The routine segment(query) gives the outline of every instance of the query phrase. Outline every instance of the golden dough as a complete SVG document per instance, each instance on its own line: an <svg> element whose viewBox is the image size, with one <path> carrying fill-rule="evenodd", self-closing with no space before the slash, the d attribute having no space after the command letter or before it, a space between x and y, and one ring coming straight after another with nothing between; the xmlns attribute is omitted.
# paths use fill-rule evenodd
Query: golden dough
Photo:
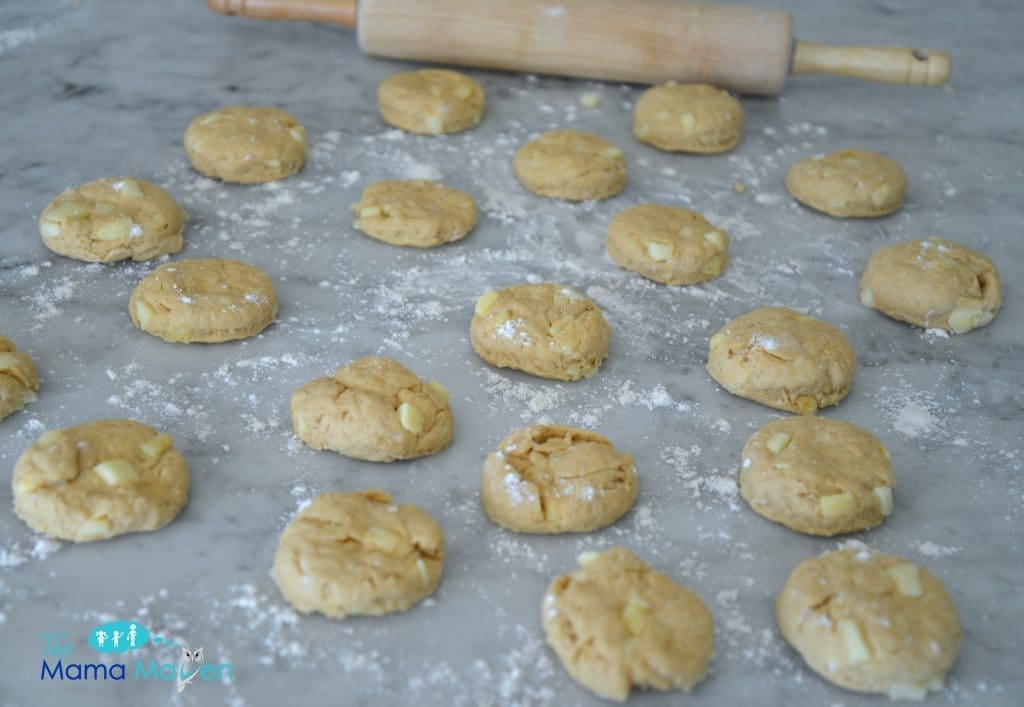
<svg viewBox="0 0 1024 707"><path fill-rule="evenodd" d="M145 277L132 292L129 303L129 310L133 323L141 330L172 343L216 343L250 337L260 332L272 323L278 310L274 287L268 275L259 268L239 261L210 258L178 261L164 264Z"/></svg>
<svg viewBox="0 0 1024 707"><path fill-rule="evenodd" d="M757 513L799 532L822 536L860 531L878 525L892 512L894 479L889 454L879 441L867 431L845 421L805 416L769 422L749 438L743 450L739 481L740 494Z"/></svg>
<svg viewBox="0 0 1024 707"><path fill-rule="evenodd" d="M275 107L263 106L234 105L198 116L189 124L184 137L184 146L194 168L202 174L228 182L245 184L270 182L290 176L301 170L306 160L307 142L305 130L293 116Z"/></svg>
<svg viewBox="0 0 1024 707"><path fill-rule="evenodd" d="M991 322L1001 305L1001 284L997 268L991 260L981 254L953 241L936 239L925 239L890 245L879 249L869 260L862 277L860 287L861 303L895 319L921 327L941 329L959 334L984 326Z"/></svg>
<svg viewBox="0 0 1024 707"><path fill-rule="evenodd" d="M778 409L805 414L814 414L818 409L836 404L847 395L856 367L856 356L846 337L834 326L782 307L771 307L755 310L734 319L711 337L707 368L711 376L729 392Z"/></svg>
<svg viewBox="0 0 1024 707"><path fill-rule="evenodd" d="M365 189L360 200L352 208L358 218L354 226L368 236L392 245L425 248L437 246L464 238L477 222L476 204L470 195L442 184L426 180L386 180L372 184Z"/></svg>
<svg viewBox="0 0 1024 707"><path fill-rule="evenodd" d="M554 130L542 134L537 138L521 147L514 156L513 165L516 176L526 189L538 195L574 201L605 199L620 192L625 185L627 176L626 161L620 149L596 135L578 130Z"/></svg>
<svg viewBox="0 0 1024 707"><path fill-rule="evenodd" d="M956 606L941 582L929 572L901 558L867 550L848 549L827 553L804 561L792 573L777 598L775 613L781 632L812 669L828 681L859 692L888 694L891 698L923 699L929 690L941 690L943 678L956 659L962 634Z"/></svg>
<svg viewBox="0 0 1024 707"><path fill-rule="evenodd" d="M671 285L688 285L710 280L719 276L728 261L729 235L709 223L698 213L680 208L655 204L643 204L623 210L613 218L608 227L606 246L609 256L621 266L654 281Z"/></svg>
<svg viewBox="0 0 1024 707"><path fill-rule="evenodd" d="M439 69L427 69L393 74L382 82L378 89L378 106L381 116L387 123L404 130L418 134L435 135L461 132L478 124L484 112L485 94L480 84L464 73Z"/></svg>
<svg viewBox="0 0 1024 707"><path fill-rule="evenodd" d="M0 420L37 399L36 392L39 388L37 367L30 355L17 349L11 341L0 334Z"/></svg>
<svg viewBox="0 0 1024 707"><path fill-rule="evenodd" d="M514 432L499 444L498 449L487 457L483 468L481 496L484 508L491 520L511 530L533 533L585 532L611 525L632 507L638 493L638 477L632 457L619 451L605 438L587 430L555 425L534 425Z"/></svg>
<svg viewBox="0 0 1024 707"><path fill-rule="evenodd" d="M444 560L444 538L437 522L415 505L395 505L387 492L379 490L366 490L355 493L329 493L318 496L292 520L283 533L273 561L272 576L284 596L295 609L306 614L316 611L333 618L344 618L349 615L383 615L407 610L434 592L440 582Z"/></svg>
<svg viewBox="0 0 1024 707"><path fill-rule="evenodd" d="M413 458L437 453L450 445L455 422L448 403L449 393L439 382L425 383L405 366L390 358L366 357L357 360L340 369L332 376L317 378L298 389L291 397L291 412L293 427L298 438L314 449L328 449L353 458L379 462Z"/></svg>
<svg viewBox="0 0 1024 707"><path fill-rule="evenodd" d="M792 167L786 179L786 187L798 201L814 209L836 217L880 217L891 213L902 207L907 187L906 174L898 162L881 154L856 150L845 150L818 157L805 159Z"/></svg>
<svg viewBox="0 0 1024 707"><path fill-rule="evenodd" d="M39 229L44 245L56 253L83 261L108 263L128 259L141 261L181 251L183 247L183 230L187 214L166 191L147 181L129 176L96 180L60 194L41 212Z"/></svg>
<svg viewBox="0 0 1024 707"><path fill-rule="evenodd" d="M632 686L661 690L691 690L707 673L707 665L713 655L713 616L697 594L650 567L628 549L616 547L601 553L585 553L580 556L581 569L555 579L545 594L542 607L542 619L548 643L555 651L564 667L577 682L601 697L622 702L628 698Z"/></svg>
<svg viewBox="0 0 1024 707"><path fill-rule="evenodd" d="M479 356L492 365L517 369L542 377L571 381L595 374L608 354L610 339L610 329L597 305L570 289L554 284L547 283L534 285L525 284L486 293L477 301L470 329L471 344Z"/></svg>
<svg viewBox="0 0 1024 707"><path fill-rule="evenodd" d="M174 446L171 437L143 424L129 420L101 420L90 423L46 432L22 454L15 466L12 482L15 513L35 530L56 538L78 542L101 540L127 533L159 529L175 518L187 501L189 482L188 464Z"/></svg>
<svg viewBox="0 0 1024 707"><path fill-rule="evenodd" d="M634 112L633 132L636 138L662 150L692 153L721 153L733 149L742 138L744 113L741 102L726 92L706 84L681 84L671 81L646 90L637 102Z"/></svg>

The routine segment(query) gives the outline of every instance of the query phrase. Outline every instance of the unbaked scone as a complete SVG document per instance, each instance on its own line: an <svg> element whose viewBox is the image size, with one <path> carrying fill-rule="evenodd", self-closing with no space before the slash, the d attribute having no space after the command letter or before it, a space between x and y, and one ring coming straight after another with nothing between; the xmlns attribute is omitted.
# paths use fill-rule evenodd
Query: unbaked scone
<svg viewBox="0 0 1024 707"><path fill-rule="evenodd" d="M415 505L396 505L388 493L381 490L367 490L354 493L329 493L318 496L294 518L284 530L273 561L272 576L285 599L298 611L306 614L316 611L333 618L344 618L349 615L384 615L407 610L434 592L440 582L444 560L444 539L440 526L426 513Z"/></svg>
<svg viewBox="0 0 1024 707"><path fill-rule="evenodd" d="M187 214L166 191L147 181L129 176L96 180L60 194L41 212L39 229L44 245L58 254L89 262L113 262L128 259L140 261L181 251L183 247L183 230Z"/></svg>
<svg viewBox="0 0 1024 707"><path fill-rule="evenodd" d="M307 141L305 130L295 117L277 108L268 106L234 105L198 116L189 124L184 137L184 146L194 168L202 174L228 182L245 184L269 182L285 178L300 171L306 161Z"/></svg>
<svg viewBox="0 0 1024 707"><path fill-rule="evenodd" d="M358 217L354 226L368 236L392 245L428 248L458 240L467 235L477 222L477 211L475 202L469 194L430 180L387 180L373 183L365 189L359 201L351 207Z"/></svg>
<svg viewBox="0 0 1024 707"><path fill-rule="evenodd" d="M743 450L739 479L740 494L757 513L799 532L821 536L829 536L863 530L878 525L892 512L894 479L890 457L884 446L869 432L849 422L817 417L802 416L769 422L749 438Z"/></svg>
<svg viewBox="0 0 1024 707"><path fill-rule="evenodd" d="M471 77L461 72L439 69L426 69L393 74L382 82L378 89L378 107L383 120L393 126L416 134L437 135L461 132L473 127L479 123L484 112L485 96L483 88Z"/></svg>
<svg viewBox="0 0 1024 707"><path fill-rule="evenodd" d="M626 183L627 167L622 150L597 135L577 130L555 130L544 133L521 147L514 156L513 165L516 176L526 189L538 195L574 201L605 199L620 192Z"/></svg>
<svg viewBox="0 0 1024 707"><path fill-rule="evenodd" d="M935 328L962 334L990 323L1001 306L1001 284L997 268L989 258L954 241L935 239L925 239L890 245L877 250L866 265L860 284L860 302L866 306L873 308L892 318L925 328Z"/></svg>
<svg viewBox="0 0 1024 707"><path fill-rule="evenodd" d="M215 343L246 338L257 334L273 322L278 310L274 287L268 275L258 267L234 260L210 258L178 261L164 264L145 277L130 295L129 310L133 323L141 330L169 342L180 343Z"/></svg>
<svg viewBox="0 0 1024 707"><path fill-rule="evenodd" d="M729 235L709 223L698 213L680 208L656 204L643 204L620 211L608 225L606 247L609 256L621 266L654 281L671 285L687 285L706 281L719 276L728 261Z"/></svg>
<svg viewBox="0 0 1024 707"><path fill-rule="evenodd" d="M628 549L614 547L602 553L588 552L580 555L580 569L555 579L545 594L542 607L542 619L548 643L555 651L564 667L577 682L601 697L622 702L628 698L632 686L665 691L676 689L689 690L706 676L708 663L713 653L713 621L711 613L697 594L650 567Z"/></svg>
<svg viewBox="0 0 1024 707"><path fill-rule="evenodd" d="M15 466L12 482L15 513L34 530L56 538L78 542L101 540L124 534L161 528L177 516L188 499L189 475L187 462L174 447L171 437L139 422L116 419L99 421L46 432L22 454Z"/></svg>
<svg viewBox="0 0 1024 707"><path fill-rule="evenodd" d="M511 530L532 533L588 532L612 524L632 507L638 492L638 476L631 454L619 452L606 438L584 429L551 425L534 425L514 432L500 443L497 450L488 456L483 467L481 496L485 511L492 521Z"/></svg>
<svg viewBox="0 0 1024 707"><path fill-rule="evenodd" d="M315 450L328 449L349 457L378 462L409 459L437 453L449 445L453 437L454 421L449 405L449 392L438 382L425 383L410 370L393 359L369 356L359 359L338 370L334 375L315 379L295 391L291 398L291 414L294 431L300 440Z"/></svg>
<svg viewBox="0 0 1024 707"><path fill-rule="evenodd" d="M798 201L814 209L835 217L877 217L892 213L902 207L907 187L906 174L898 162L881 154L856 150L844 150L817 157L808 158L796 164L790 169L786 181L787 188Z"/></svg>
<svg viewBox="0 0 1024 707"><path fill-rule="evenodd" d="M839 329L829 324L782 307L772 307L755 310L735 318L711 337L707 369L710 375L729 392L778 409L804 414L813 414L819 409L836 404L847 395L856 367L855 353L846 338Z"/></svg>
<svg viewBox="0 0 1024 707"><path fill-rule="evenodd" d="M636 138L662 150L693 153L721 153L733 149L742 138L744 117L741 103L728 93L707 84L680 84L670 81L650 88L643 93L635 106L633 129Z"/></svg>
<svg viewBox="0 0 1024 707"><path fill-rule="evenodd" d="M472 347L484 360L495 366L512 368L546 378L573 381L595 374L608 354L610 339L610 329L600 310L594 302L566 287L547 283L533 285L525 284L483 294L476 303L470 330Z"/></svg>
<svg viewBox="0 0 1024 707"><path fill-rule="evenodd" d="M794 570L777 598L775 613L782 634L813 670L829 681L854 691L886 694L895 699L923 699L929 690L941 690L944 676L955 661L959 649L961 630L956 606L940 580L926 570L901 558L864 549L845 549L805 560Z"/></svg>
<svg viewBox="0 0 1024 707"><path fill-rule="evenodd" d="M39 383L36 364L29 354L18 350L10 340L0 334L0 420L36 400Z"/></svg>

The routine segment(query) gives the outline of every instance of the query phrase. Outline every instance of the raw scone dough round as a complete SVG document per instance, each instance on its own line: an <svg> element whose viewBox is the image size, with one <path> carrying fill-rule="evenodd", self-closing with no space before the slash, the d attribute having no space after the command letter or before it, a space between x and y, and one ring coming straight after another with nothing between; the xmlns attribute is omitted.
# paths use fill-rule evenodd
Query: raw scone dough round
<svg viewBox="0 0 1024 707"><path fill-rule="evenodd" d="M845 336L834 326L782 307L771 307L759 309L737 317L711 337L707 369L711 376L729 392L778 409L804 414L813 414L819 409L836 404L847 395L856 367L855 354Z"/></svg>
<svg viewBox="0 0 1024 707"><path fill-rule="evenodd" d="M383 119L389 124L412 133L432 135L455 133L467 130L480 122L484 111L485 95L482 86L468 75L456 71L437 69L428 69L393 74L382 82L378 89L378 108Z"/></svg>
<svg viewBox="0 0 1024 707"><path fill-rule="evenodd" d="M623 210L613 218L608 227L606 246L609 256L621 266L654 281L671 285L686 285L706 281L719 276L728 261L729 235L709 223L698 213L680 208L655 204L643 204Z"/></svg>
<svg viewBox="0 0 1024 707"><path fill-rule="evenodd" d="M514 156L513 164L516 175L525 188L538 195L574 201L605 199L620 192L626 183L627 173L626 161L621 150L597 135L577 130L554 130L542 134L537 138L521 147Z"/></svg>
<svg viewBox="0 0 1024 707"><path fill-rule="evenodd" d="M189 124L184 137L184 146L194 168L202 174L228 182L245 184L269 182L287 177L300 171L306 161L307 145L305 129L293 116L275 107L263 106L234 105L201 115Z"/></svg>
<svg viewBox="0 0 1024 707"><path fill-rule="evenodd" d="M706 84L681 84L671 81L646 90L635 106L633 132L638 139L662 150L693 153L721 153L733 149L742 138L744 113L741 103L726 92Z"/></svg>
<svg viewBox="0 0 1024 707"><path fill-rule="evenodd" d="M770 422L748 439L743 451L739 480L740 493L757 513L799 532L823 537L863 530L877 525L892 512L894 479L889 454L882 444L869 432L848 422L823 418L802 416Z"/></svg>
<svg viewBox="0 0 1024 707"><path fill-rule="evenodd" d="M628 698L632 686L657 690L690 689L705 677L713 649L713 617L698 595L650 567L628 549L614 547L602 553L588 552L580 556L581 569L555 579L543 597L542 618L548 643L555 651L564 667L577 682L601 697L622 702Z"/></svg>
<svg viewBox="0 0 1024 707"><path fill-rule="evenodd" d="M39 387L37 368L30 354L17 350L12 341L0 334L0 420L37 399L36 393Z"/></svg>
<svg viewBox="0 0 1024 707"><path fill-rule="evenodd" d="M511 530L533 533L585 532L611 525L632 507L638 493L638 475L631 455L619 452L608 439L587 430L555 425L535 425L517 430L507 437L485 461L482 478L482 502L487 515L496 523Z"/></svg>
<svg viewBox="0 0 1024 707"><path fill-rule="evenodd" d="M907 188L907 179L904 171L898 162L881 154L855 150L844 150L817 157L807 158L792 167L786 179L786 187L796 199L807 206L835 217L878 217L894 212L902 206Z"/></svg>
<svg viewBox="0 0 1024 707"><path fill-rule="evenodd" d="M209 258L178 261L164 264L145 277L133 291L129 303L129 311L133 322L139 329L169 342L180 343L215 343L246 338L257 334L273 322L278 310L274 287L268 275L257 267L235 260Z"/></svg>
<svg viewBox="0 0 1024 707"><path fill-rule="evenodd" d="M344 618L349 615L384 615L406 610L434 592L440 582L444 560L444 539L440 527L427 513L412 504L396 506L387 492L379 490L367 490L354 493L329 493L318 496L294 518L284 531L274 558L272 576L285 598L297 610L306 614L316 611L333 618Z"/></svg>
<svg viewBox="0 0 1024 707"><path fill-rule="evenodd" d="M517 369L534 375L561 380L577 380L595 374L608 353L610 338L610 328L595 303L570 289L554 284L547 283L534 285L524 284L496 291L488 291L477 301L471 325L471 343L477 354L492 365Z"/></svg>
<svg viewBox="0 0 1024 707"><path fill-rule="evenodd" d="M892 318L925 328L936 328L961 334L990 323L1001 306L1001 284L996 266L985 256L953 241L936 239L925 239L890 245L877 250L867 264L860 283L860 300L865 306L874 308Z"/></svg>
<svg viewBox="0 0 1024 707"><path fill-rule="evenodd" d="M845 549L805 560L791 573L776 602L776 617L783 635L813 670L832 683L860 692L887 693L891 698L922 699L929 690L941 690L944 676L955 661L959 648L961 632L956 606L940 580L927 571L902 558L862 549Z"/></svg>
<svg viewBox="0 0 1024 707"><path fill-rule="evenodd" d="M78 542L107 539L118 535L161 528L177 516L188 499L189 475L187 462L174 447L170 436L135 421L114 419L47 431L22 454L15 466L12 482L15 513L35 530L56 538Z"/></svg>
<svg viewBox="0 0 1024 707"><path fill-rule="evenodd" d="M473 228L477 220L476 203L469 194L430 180L385 180L373 184L365 189L360 200L352 207L358 218L354 226L368 236L392 245L425 248L436 246L461 239Z"/></svg>
<svg viewBox="0 0 1024 707"><path fill-rule="evenodd" d="M294 432L304 443L317 450L328 449L353 458L381 462L414 458L437 453L448 446L453 437L454 419L448 403L449 393L439 382L425 383L410 370L393 359L369 356L359 359L338 370L334 375L315 379L294 392L291 399L291 413Z"/></svg>
<svg viewBox="0 0 1024 707"><path fill-rule="evenodd" d="M128 259L140 261L181 251L183 246L182 234L187 214L166 191L147 181L129 176L96 180L60 194L41 212L39 229L44 245L58 254L89 262L113 262Z"/></svg>

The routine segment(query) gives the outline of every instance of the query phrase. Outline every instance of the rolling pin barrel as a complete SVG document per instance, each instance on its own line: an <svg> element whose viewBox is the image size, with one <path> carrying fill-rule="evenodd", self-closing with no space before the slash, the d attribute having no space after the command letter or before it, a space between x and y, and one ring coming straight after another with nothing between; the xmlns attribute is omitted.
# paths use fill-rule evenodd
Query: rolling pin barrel
<svg viewBox="0 0 1024 707"><path fill-rule="evenodd" d="M360 0L358 11L359 43L367 54L489 68L640 83L658 83L663 81L704 82L746 93L773 94L781 92L787 78L792 47L791 17L785 12L730 6L699 5L671 0L518 0L512 2L489 0L446 0L428 3L421 0Z"/></svg>
<svg viewBox="0 0 1024 707"><path fill-rule="evenodd" d="M950 55L935 50L892 47L838 47L800 41L793 43L790 14L778 11L727 5L705 5L673 0L365 0L207 0L215 12L271 19L289 19L333 22L356 28L361 49L374 55L436 63L641 83L704 82L744 93L773 95L781 92L789 74L821 72L894 83L933 86L944 85L953 67Z"/></svg>

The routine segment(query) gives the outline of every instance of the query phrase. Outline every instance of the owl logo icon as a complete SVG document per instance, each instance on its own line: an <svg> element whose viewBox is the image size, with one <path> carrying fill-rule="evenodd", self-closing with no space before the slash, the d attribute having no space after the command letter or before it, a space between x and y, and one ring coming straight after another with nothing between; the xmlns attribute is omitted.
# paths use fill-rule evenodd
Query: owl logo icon
<svg viewBox="0 0 1024 707"><path fill-rule="evenodd" d="M183 646L177 673L177 692L180 693L198 676L204 659L204 648L202 647L192 650ZM187 676L185 671L190 671Z"/></svg>

